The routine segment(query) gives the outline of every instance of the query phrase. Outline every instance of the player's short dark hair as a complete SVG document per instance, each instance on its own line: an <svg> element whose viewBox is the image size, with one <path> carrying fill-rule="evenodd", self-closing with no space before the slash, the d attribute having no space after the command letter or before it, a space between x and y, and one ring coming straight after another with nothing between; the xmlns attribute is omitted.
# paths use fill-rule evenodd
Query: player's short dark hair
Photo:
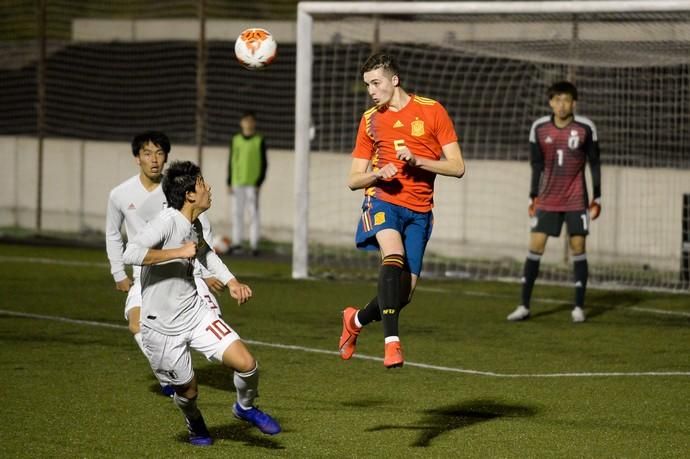
<svg viewBox="0 0 690 459"><path fill-rule="evenodd" d="M189 161L180 161L178 160L171 163L168 167L163 177L161 185L167 201L168 206L178 210L182 209L184 204L187 192L195 192L198 178L202 175L199 166Z"/></svg>
<svg viewBox="0 0 690 459"><path fill-rule="evenodd" d="M166 134L158 131L147 131L136 135L133 139L131 144L133 156L139 156L141 148L149 142L162 149L165 154L166 160L170 151L170 142Z"/></svg>
<svg viewBox="0 0 690 459"><path fill-rule="evenodd" d="M553 83L548 89L547 92L547 96L550 101L554 96L562 94L567 94L571 96L572 100L576 101L578 98L577 90L575 86L571 82L567 81L561 81Z"/></svg>
<svg viewBox="0 0 690 459"><path fill-rule="evenodd" d="M252 119L256 120L256 114L254 111L250 110L245 110L242 114L240 119L243 119L249 117L254 118Z"/></svg>
<svg viewBox="0 0 690 459"><path fill-rule="evenodd" d="M362 66L360 71L361 77L367 72L381 68L393 75L397 75L400 79L398 64L392 56L384 53L375 53L368 58Z"/></svg>

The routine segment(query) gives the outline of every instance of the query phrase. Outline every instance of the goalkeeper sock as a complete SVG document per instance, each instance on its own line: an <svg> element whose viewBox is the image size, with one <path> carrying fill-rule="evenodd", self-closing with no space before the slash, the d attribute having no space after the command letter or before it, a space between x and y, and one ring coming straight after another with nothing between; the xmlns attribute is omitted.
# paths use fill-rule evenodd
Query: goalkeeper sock
<svg viewBox="0 0 690 459"><path fill-rule="evenodd" d="M584 307L584 303L587 283L588 279L588 263L586 253L583 253L578 255L573 256L573 262L575 286L575 300L574 307Z"/></svg>
<svg viewBox="0 0 690 459"><path fill-rule="evenodd" d="M539 273L541 254L529 251L525 261L522 280L522 303L526 308L530 307L531 296L534 285Z"/></svg>
<svg viewBox="0 0 690 459"><path fill-rule="evenodd" d="M400 308L400 278L404 265L404 256L397 254L387 256L383 259L379 274L378 289L378 302L382 319L384 332L384 337L394 336L398 336L398 316Z"/></svg>
<svg viewBox="0 0 690 459"><path fill-rule="evenodd" d="M186 398L179 395L176 392L173 397L174 402L182 412L185 417L193 421L198 419L201 417L201 413L196 404L197 396L190 398Z"/></svg>

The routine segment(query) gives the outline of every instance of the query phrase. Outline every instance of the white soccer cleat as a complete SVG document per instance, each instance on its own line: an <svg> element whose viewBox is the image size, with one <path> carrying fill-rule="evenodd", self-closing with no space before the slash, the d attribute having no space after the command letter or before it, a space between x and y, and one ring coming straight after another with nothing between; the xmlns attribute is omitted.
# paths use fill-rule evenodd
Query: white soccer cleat
<svg viewBox="0 0 690 459"><path fill-rule="evenodd" d="M586 319L585 313L581 307L574 307L571 313L573 323L580 323L585 321Z"/></svg>
<svg viewBox="0 0 690 459"><path fill-rule="evenodd" d="M507 320L512 321L520 321L529 318L530 314L530 310L523 305L520 305L511 313L507 316Z"/></svg>

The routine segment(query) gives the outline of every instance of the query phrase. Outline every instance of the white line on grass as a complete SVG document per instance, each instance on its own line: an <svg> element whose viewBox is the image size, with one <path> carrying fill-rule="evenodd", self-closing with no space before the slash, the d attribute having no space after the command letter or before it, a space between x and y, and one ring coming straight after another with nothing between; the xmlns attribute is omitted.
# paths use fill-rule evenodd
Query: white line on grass
<svg viewBox="0 0 690 459"><path fill-rule="evenodd" d="M63 260L48 258L27 257L15 256L0 256L0 262L16 262L71 266L96 267L109 268L108 263L100 262L93 262L74 260ZM643 312L668 315L675 315L685 317L690 317L690 312L673 311L651 308L629 307L625 309ZM474 291L463 291L462 294L472 296L476 296L492 298L501 298L512 299L515 297L508 295L503 295ZM418 286L415 290L422 291L427 291L437 293L451 293L452 290L440 287ZM556 304L566 304L567 301L550 298L536 297L532 300L538 302ZM245 277L259 277L258 274L249 275L245 272Z"/></svg>
<svg viewBox="0 0 690 459"><path fill-rule="evenodd" d="M551 378L574 377L604 377L631 376L635 377L646 376L690 376L690 372L580 372L533 374L509 374L449 367L405 361L405 366L448 372L503 378ZM0 309L0 314L4 315L34 319L47 320L99 327L126 330L127 326L94 321L67 318L58 316L42 315ZM252 345L305 352L339 356L339 352L295 345L291 345L250 340L243 340ZM381 362L382 358L360 354L354 356L355 358Z"/></svg>

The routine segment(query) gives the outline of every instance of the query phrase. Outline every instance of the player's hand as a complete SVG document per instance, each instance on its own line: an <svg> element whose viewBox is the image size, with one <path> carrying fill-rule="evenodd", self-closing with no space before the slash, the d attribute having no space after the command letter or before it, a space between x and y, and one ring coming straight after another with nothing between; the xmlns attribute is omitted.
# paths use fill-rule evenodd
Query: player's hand
<svg viewBox="0 0 690 459"><path fill-rule="evenodd" d="M227 285L231 297L237 300L238 306L248 301L252 296L252 291L248 285L241 283L235 279L231 279Z"/></svg>
<svg viewBox="0 0 690 459"><path fill-rule="evenodd" d="M203 278L203 280L210 289L217 294L220 294L225 289L225 285L218 279L214 277L210 277L206 278Z"/></svg>
<svg viewBox="0 0 690 459"><path fill-rule="evenodd" d="M601 198L596 198L591 202L590 207L590 217L592 220L596 220L599 216L601 212Z"/></svg>
<svg viewBox="0 0 690 459"><path fill-rule="evenodd" d="M417 166L418 162L416 157L407 147L403 147L396 151L396 157L401 160L406 162L411 166Z"/></svg>
<svg viewBox="0 0 690 459"><path fill-rule="evenodd" d="M187 241L189 242L185 242L183 246L179 248L179 258L185 259L190 259L195 257L197 252L197 243L192 241Z"/></svg>
<svg viewBox="0 0 690 459"><path fill-rule="evenodd" d="M379 179L387 180L393 177L397 174L398 170L396 166L391 163L389 163L384 166L375 172L375 176Z"/></svg>
<svg viewBox="0 0 690 459"><path fill-rule="evenodd" d="M133 282L128 276L124 279L116 282L115 285L116 290L126 293L129 291L133 283Z"/></svg>
<svg viewBox="0 0 690 459"><path fill-rule="evenodd" d="M530 198L529 200L528 213L529 217L535 217L536 213L536 207L537 199L536 197L534 198Z"/></svg>

